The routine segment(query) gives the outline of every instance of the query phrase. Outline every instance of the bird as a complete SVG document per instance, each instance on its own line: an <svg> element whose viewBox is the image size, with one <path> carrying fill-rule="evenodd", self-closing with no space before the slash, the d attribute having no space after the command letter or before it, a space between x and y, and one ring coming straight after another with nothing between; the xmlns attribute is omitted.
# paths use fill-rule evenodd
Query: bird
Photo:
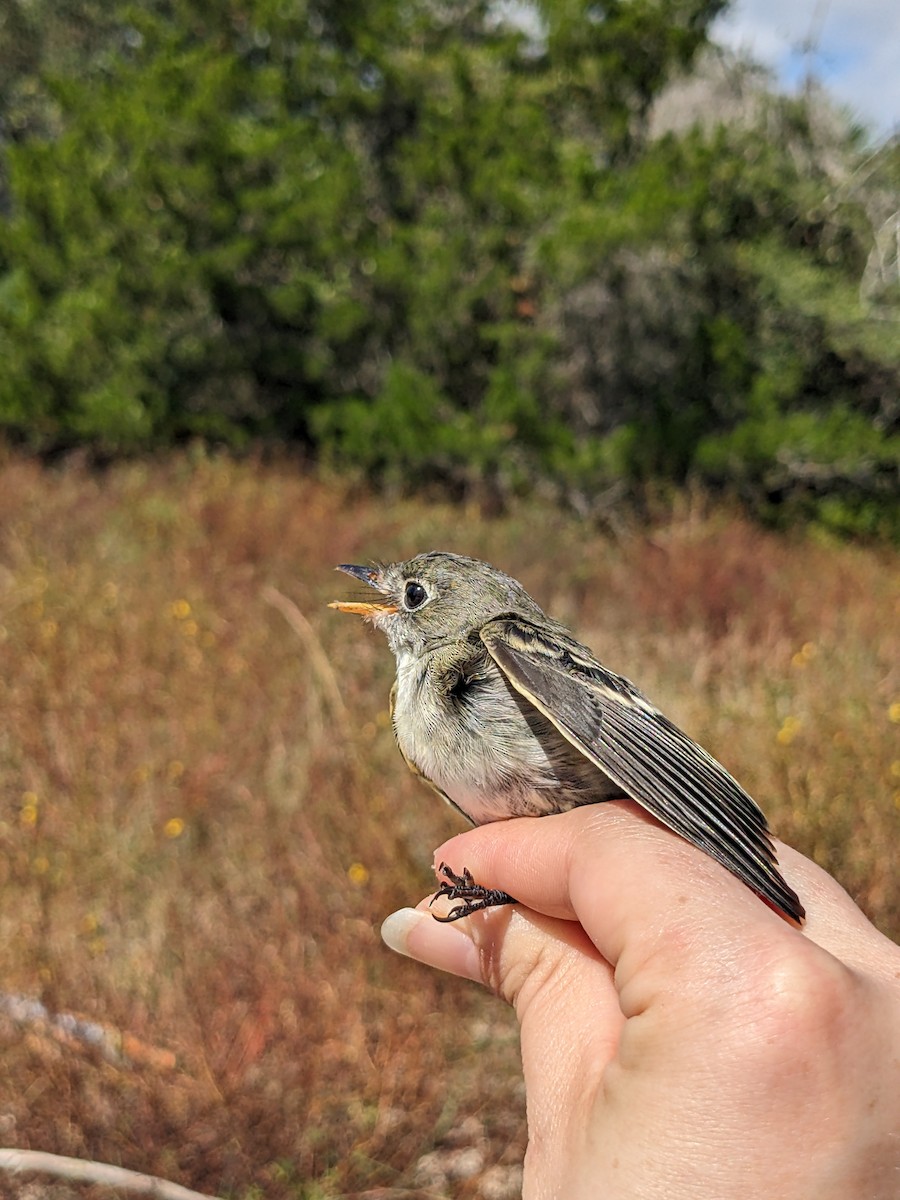
<svg viewBox="0 0 900 1200"><path fill-rule="evenodd" d="M384 633L396 661L396 678L391 691L391 720L397 744L408 766L474 825L521 816L541 816L614 799L631 799L667 827L720 863L774 909L799 926L806 915L799 898L781 874L764 812L724 767L661 712L631 681L605 667L565 626L544 612L519 582L487 562L445 551L429 551L397 563L343 564L336 568L377 591L378 599L333 601L329 607L365 618ZM484 908L516 902L509 894L477 884L467 869L460 875L442 863L439 895L463 901L443 919L455 920Z"/></svg>

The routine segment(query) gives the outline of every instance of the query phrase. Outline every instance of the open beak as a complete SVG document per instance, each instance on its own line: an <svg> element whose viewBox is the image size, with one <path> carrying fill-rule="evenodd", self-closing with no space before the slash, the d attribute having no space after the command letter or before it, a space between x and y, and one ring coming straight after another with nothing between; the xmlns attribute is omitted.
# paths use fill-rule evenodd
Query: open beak
<svg viewBox="0 0 900 1200"><path fill-rule="evenodd" d="M388 614L397 612L397 605L373 602L341 601L330 602L328 607L343 612L358 615L373 620L378 614ZM346 573L380 591L380 573L376 568L347 564L341 564L336 568Z"/></svg>

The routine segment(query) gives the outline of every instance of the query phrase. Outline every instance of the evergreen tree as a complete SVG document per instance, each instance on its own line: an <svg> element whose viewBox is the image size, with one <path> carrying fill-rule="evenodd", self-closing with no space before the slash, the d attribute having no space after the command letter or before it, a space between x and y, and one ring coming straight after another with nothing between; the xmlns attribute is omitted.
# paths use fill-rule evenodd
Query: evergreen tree
<svg viewBox="0 0 900 1200"><path fill-rule="evenodd" d="M838 527L878 532L897 528L899 354L897 261L884 237L897 210L898 145L873 152L846 124L817 121L809 103L763 98L753 120L650 137L650 116L670 80L694 68L723 0L616 0L601 7L581 0L520 6L521 28L501 22L493 5L481 2L260 0L154 0L137 8L120 0L9 0L0 56L0 424L8 436L42 451L85 443L104 455L199 436L238 444L252 438L291 439L371 478L508 492L539 484L594 512L609 498L691 479L738 492L758 513L810 512Z"/></svg>

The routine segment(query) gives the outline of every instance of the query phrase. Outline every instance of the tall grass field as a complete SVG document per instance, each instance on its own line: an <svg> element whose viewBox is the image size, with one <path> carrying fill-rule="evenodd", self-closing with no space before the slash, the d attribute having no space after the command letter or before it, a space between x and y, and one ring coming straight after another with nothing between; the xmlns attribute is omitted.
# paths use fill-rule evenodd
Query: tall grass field
<svg viewBox="0 0 900 1200"><path fill-rule="evenodd" d="M0 1143L115 1163L235 1200L376 1196L514 1198L526 1135L515 1022L505 1006L470 983L442 977L383 949L377 930L384 915L432 890L431 849L463 824L404 769L386 715L393 663L382 636L325 608L348 591L334 564L404 557L440 548L486 558L521 580L536 599L730 768L767 811L774 830L833 873L885 933L900 937L900 564L895 550L769 532L698 502L650 526L611 536L533 503L498 517L433 501L389 500L306 474L299 466L186 455L93 471L74 465L52 469L8 454L0 464Z"/></svg>

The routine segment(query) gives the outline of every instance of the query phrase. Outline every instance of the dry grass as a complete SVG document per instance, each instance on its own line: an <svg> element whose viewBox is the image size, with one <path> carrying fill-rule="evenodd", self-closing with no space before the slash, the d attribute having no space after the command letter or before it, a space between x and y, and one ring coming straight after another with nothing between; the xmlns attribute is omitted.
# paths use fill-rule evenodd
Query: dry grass
<svg viewBox="0 0 900 1200"><path fill-rule="evenodd" d="M396 1187L398 1195L514 1196L514 1169L525 1144L513 1018L479 990L398 959L381 947L376 930L383 915L429 890L431 848L459 825L401 766L385 718L392 662L382 639L323 607L342 590L332 565L441 547L487 557L522 579L538 598L724 760L767 807L777 831L834 871L886 933L900 935L900 883L895 868L900 799L897 556L891 551L776 538L732 517L689 511L652 533L612 541L535 508L492 521L442 505L375 502L281 466L179 458L165 464L120 466L100 476L74 467L56 473L13 458L0 467L0 785L2 789L0 951L4 992L40 997L51 1011L75 1012L128 1035L117 1055L1 1017L0 1142L119 1163L224 1196L314 1198ZM272 600L273 586L300 610L294 623Z"/></svg>

